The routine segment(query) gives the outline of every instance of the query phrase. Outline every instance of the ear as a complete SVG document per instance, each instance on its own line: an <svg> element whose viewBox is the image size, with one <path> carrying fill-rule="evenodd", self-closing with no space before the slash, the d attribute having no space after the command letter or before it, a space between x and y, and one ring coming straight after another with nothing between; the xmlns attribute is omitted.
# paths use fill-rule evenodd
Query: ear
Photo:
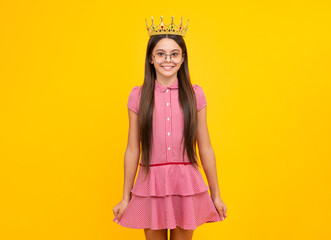
<svg viewBox="0 0 331 240"><path fill-rule="evenodd" d="M182 57L181 64L184 62L184 57Z"/></svg>

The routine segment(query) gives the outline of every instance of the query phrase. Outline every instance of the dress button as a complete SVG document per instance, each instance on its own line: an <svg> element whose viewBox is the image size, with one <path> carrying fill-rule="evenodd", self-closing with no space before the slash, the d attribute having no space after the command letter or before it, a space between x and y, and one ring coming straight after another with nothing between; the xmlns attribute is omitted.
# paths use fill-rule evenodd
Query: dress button
<svg viewBox="0 0 331 240"><path fill-rule="evenodd" d="M168 90L167 88L166 92L170 91Z"/></svg>
<svg viewBox="0 0 331 240"><path fill-rule="evenodd" d="M170 147L168 147L168 150L170 150Z"/></svg>
<svg viewBox="0 0 331 240"><path fill-rule="evenodd" d="M168 132L168 137L170 134L170 132Z"/></svg>
<svg viewBox="0 0 331 240"><path fill-rule="evenodd" d="M167 102L167 106L169 106L169 102Z"/></svg>
<svg viewBox="0 0 331 240"><path fill-rule="evenodd" d="M170 119L168 116L167 120L169 121Z"/></svg>

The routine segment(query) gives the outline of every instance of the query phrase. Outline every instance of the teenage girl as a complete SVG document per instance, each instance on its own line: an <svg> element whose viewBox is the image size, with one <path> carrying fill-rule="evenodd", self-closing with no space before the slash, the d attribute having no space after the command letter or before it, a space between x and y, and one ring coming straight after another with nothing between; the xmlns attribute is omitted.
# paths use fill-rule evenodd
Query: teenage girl
<svg viewBox="0 0 331 240"><path fill-rule="evenodd" d="M125 227L139 229L144 229L146 240L166 240L170 228L170 240L184 240L192 239L193 233L197 226L210 222L223 221L226 216L227 208L221 198L217 177L216 164L214 153L209 136L206 118L206 99L202 88L196 84L191 84L188 66L188 54L182 34L156 34L150 36L147 48L145 67L145 77L143 85L133 87L128 97L129 133L127 146L124 159L124 181L123 198L113 209L115 218L112 220ZM196 144L198 144L201 163L207 178L209 187L205 183L200 172L196 151ZM140 166L135 184L133 185L139 163Z"/></svg>

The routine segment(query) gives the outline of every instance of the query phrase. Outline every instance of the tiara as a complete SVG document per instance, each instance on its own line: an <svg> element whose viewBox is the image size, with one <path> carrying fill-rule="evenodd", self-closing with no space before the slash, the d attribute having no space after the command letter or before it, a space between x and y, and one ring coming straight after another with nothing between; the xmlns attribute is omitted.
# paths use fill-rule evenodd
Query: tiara
<svg viewBox="0 0 331 240"><path fill-rule="evenodd" d="M163 21L163 16L161 16L161 23L158 25L154 25L153 17L151 17L152 23L153 24L149 25L148 26L147 19L145 19L148 33L149 36L164 34L171 34L180 35L183 37L185 37L187 31L189 19L187 22L185 26L183 28L182 22L183 24L183 16L181 19L180 25L177 25L173 23L174 16L172 16L172 20L170 24L164 24Z"/></svg>

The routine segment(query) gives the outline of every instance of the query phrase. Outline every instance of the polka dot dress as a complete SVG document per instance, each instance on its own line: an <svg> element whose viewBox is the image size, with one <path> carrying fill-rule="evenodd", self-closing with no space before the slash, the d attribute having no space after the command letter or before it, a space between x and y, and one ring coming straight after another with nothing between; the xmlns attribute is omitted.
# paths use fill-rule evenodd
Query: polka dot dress
<svg viewBox="0 0 331 240"><path fill-rule="evenodd" d="M204 181L199 168L191 164L186 154L182 157L183 146L180 142L184 125L183 124L183 115L178 100L178 77L176 81L169 86L163 86L156 79L154 92L155 104L153 115L153 139L150 163L150 173L146 175L145 168L140 161L138 173L134 186L131 191L132 196L118 224L124 227L136 229L143 229L148 228L153 230L182 228L188 230L193 230L202 224L212 222L222 221L214 205L208 190L209 188ZM135 86L130 93L127 106L132 110L138 114L139 112L139 106L141 87ZM198 111L206 105L206 99L202 89L199 85L192 85L195 91ZM115 221L116 217L112 219Z"/></svg>

